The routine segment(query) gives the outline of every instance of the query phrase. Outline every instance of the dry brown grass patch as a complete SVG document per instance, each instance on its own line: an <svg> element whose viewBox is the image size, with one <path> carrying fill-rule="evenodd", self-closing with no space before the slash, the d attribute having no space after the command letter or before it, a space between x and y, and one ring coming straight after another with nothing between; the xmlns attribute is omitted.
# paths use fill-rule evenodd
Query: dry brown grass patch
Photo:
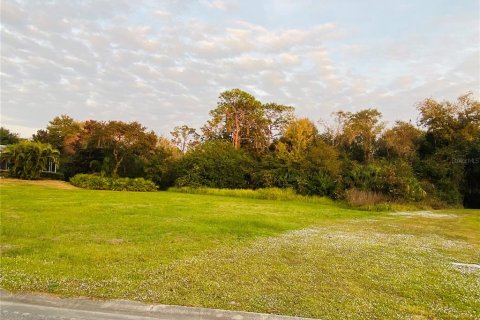
<svg viewBox="0 0 480 320"><path fill-rule="evenodd" d="M6 178L1 178L0 181L0 185L16 185L37 186L48 187L60 189L76 189L78 188L74 186L67 182L56 180L25 180Z"/></svg>

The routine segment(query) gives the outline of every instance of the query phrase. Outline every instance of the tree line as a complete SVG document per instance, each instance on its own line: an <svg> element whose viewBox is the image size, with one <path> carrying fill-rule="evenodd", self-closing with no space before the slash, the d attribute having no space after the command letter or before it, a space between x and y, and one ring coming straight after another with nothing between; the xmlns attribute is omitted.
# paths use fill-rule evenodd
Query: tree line
<svg viewBox="0 0 480 320"><path fill-rule="evenodd" d="M140 177L151 180L162 190L169 187L262 188L293 188L298 194L327 196L333 198L345 198L355 194L390 201L425 201L434 206L455 206L480 207L480 104L470 93L460 96L456 101L439 101L429 98L418 103L417 108L419 114L417 123L399 121L387 128L378 109L366 109L355 112L340 111L316 123L309 119L296 117L293 107L272 102L263 104L252 95L238 88L220 93L216 108L210 111L210 118L199 131L186 125L174 127L170 139L157 135L137 122L107 121L78 121L66 115L57 116L42 130L37 131L28 142L20 142L17 136L3 127L0 131L1 144L13 144L1 156L13 162L13 151L21 144L41 144L39 148L48 149L47 153L59 160L61 176L66 180L80 173L90 173L108 177ZM14 175L21 176L21 172L10 172Z"/></svg>

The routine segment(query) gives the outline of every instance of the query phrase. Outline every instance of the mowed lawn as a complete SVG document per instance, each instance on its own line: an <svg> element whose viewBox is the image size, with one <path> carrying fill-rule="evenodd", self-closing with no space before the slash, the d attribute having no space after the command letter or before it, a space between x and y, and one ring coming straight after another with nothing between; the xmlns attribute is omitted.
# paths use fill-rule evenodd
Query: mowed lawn
<svg viewBox="0 0 480 320"><path fill-rule="evenodd" d="M0 183L1 197L1 288L12 291L46 292L64 296L84 296L103 299L118 298L160 303L282 314L327 319L480 319L480 226L480 210L450 210L439 212L401 213L376 213L344 209L327 200L319 203L262 200L206 195L197 195L167 192L144 193L82 190L57 182L25 182L2 179Z"/></svg>

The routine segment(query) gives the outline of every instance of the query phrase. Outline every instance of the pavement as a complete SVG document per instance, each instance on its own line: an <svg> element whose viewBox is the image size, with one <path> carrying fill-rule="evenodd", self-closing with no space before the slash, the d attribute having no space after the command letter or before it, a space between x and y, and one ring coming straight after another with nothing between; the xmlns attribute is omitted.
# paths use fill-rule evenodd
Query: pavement
<svg viewBox="0 0 480 320"><path fill-rule="evenodd" d="M196 319L207 320L304 320L304 318L247 312L243 312L203 308L141 303L127 300L111 300L103 301L87 299L66 299L45 295L21 294L14 294L0 289L0 320L102 320L156 320L160 319L167 320L191 320Z"/></svg>

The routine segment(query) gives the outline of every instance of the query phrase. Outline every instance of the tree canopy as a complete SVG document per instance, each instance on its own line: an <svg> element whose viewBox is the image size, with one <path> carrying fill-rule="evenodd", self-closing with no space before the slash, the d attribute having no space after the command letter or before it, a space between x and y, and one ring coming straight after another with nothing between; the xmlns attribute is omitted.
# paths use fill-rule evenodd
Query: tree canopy
<svg viewBox="0 0 480 320"><path fill-rule="evenodd" d="M66 115L56 117L50 121L44 130L39 130L32 138L33 142L20 142L17 135L2 127L0 133L2 143L11 145L1 156L13 164L12 175L25 178L36 178L48 158L60 163L60 169L66 179L78 173L90 173L107 176L140 177L152 180L162 189L175 185L179 186L233 188L265 188L269 187L292 188L298 193L343 198L358 192L371 193L383 199L398 201L427 201L435 206L480 206L480 104L470 92L453 101L439 101L429 98L418 103L418 123L397 121L388 127L378 109L370 108L335 112L330 119L316 119L322 124L319 128L312 119L295 117L293 107L275 102L261 102L249 93L236 88L220 93L217 104L209 113L210 117L200 131L184 123L171 129L171 138L158 136L137 122L107 121L78 121Z"/></svg>

